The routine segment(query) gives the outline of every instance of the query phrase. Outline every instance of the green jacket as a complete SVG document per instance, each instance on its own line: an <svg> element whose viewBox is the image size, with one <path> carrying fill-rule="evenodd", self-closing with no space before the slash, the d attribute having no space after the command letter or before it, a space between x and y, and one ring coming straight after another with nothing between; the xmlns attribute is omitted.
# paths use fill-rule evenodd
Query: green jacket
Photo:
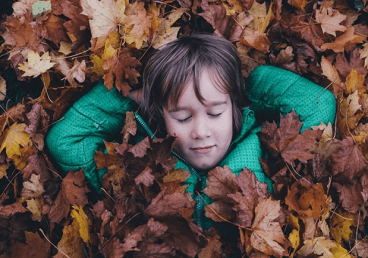
<svg viewBox="0 0 368 258"><path fill-rule="evenodd" d="M228 153L220 163L219 166L227 165L237 176L241 170L246 167L254 172L259 181L267 183L269 187L269 191L272 192L272 181L264 175L259 160L264 154L258 137L256 133L260 130L260 125L257 121L255 115L262 120L279 120L280 113L285 114L294 109L303 123L301 131L321 123L334 122L336 109L335 97L327 90L304 78L291 72L272 66L260 66L253 70L248 79L247 90L248 97L251 103L250 107L245 109L243 113L243 123L241 131L231 144ZM75 170L84 169L86 177L95 189L100 189L102 177L106 170L97 170L94 161L95 150L104 151L103 140L113 141L123 126L126 111L137 111L137 105L132 99L122 97L115 87L108 92L103 84L99 83L89 92L80 99L64 115L65 119L55 124L50 130L46 139L46 143L51 154L62 170L66 173L72 169ZM197 202L196 212L192 215L204 229L211 226L213 222L204 216L204 208L205 204L201 198L194 193L198 182L202 182L202 191L206 186L206 172L198 173L183 160L179 160L175 168L184 168L191 172L191 176L185 182L188 186L187 190ZM145 128L145 122L137 115L138 124ZM213 202L208 196L202 194L207 203Z"/></svg>

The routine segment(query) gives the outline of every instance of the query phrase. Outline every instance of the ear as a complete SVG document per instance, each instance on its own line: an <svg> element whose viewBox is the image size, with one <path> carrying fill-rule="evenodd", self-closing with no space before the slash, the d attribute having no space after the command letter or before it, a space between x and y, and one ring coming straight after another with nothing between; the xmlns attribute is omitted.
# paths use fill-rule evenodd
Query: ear
<svg viewBox="0 0 368 258"><path fill-rule="evenodd" d="M143 90L143 88L135 90L129 92L129 98L130 98L136 102L136 103L140 104L142 100Z"/></svg>

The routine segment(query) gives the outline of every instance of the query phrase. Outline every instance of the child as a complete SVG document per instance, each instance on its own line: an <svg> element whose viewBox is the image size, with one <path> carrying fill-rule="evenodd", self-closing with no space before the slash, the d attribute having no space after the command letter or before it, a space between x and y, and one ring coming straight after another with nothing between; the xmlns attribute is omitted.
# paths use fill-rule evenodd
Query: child
<svg viewBox="0 0 368 258"><path fill-rule="evenodd" d="M334 96L327 90L291 72L270 66L262 66L255 69L248 78L246 86L241 73L241 62L233 45L226 40L209 34L195 34L188 37L180 38L170 43L151 58L145 68L143 76L143 94L139 109L135 101L121 96L115 88L108 92L101 82L78 101L73 106L65 115L65 119L54 125L48 134L47 142L50 152L63 171L84 169L85 175L95 189L99 190L101 186L101 179L105 171L97 170L93 158L96 150L104 151L103 140L111 141L122 128L126 111L139 111L149 124L151 131L138 113L136 117L138 123L148 135L152 137L152 131L158 136L173 135L177 138L173 154L179 158L176 168L184 168L192 173L186 182L188 186L187 190L197 202L197 212L193 216L202 228L209 228L213 223L204 216L204 203L194 190L203 190L206 186L206 173L214 167L227 165L237 175L245 166L254 172L259 181L264 182L272 189L271 180L264 175L259 159L263 154L259 139L256 134L260 129L255 117L255 111L258 117L276 120L280 113L284 114L294 109L303 123L302 131L320 123L334 122L336 104ZM210 203L209 197L202 193L206 201ZM246 93L250 103L245 101Z"/></svg>

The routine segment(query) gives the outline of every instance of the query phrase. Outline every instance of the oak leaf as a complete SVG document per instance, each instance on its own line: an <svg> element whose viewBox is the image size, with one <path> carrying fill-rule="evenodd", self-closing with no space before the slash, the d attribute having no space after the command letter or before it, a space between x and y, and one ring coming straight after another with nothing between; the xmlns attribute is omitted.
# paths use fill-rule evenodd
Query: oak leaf
<svg viewBox="0 0 368 258"><path fill-rule="evenodd" d="M285 238L279 223L274 221L280 216L280 211L281 207L279 201L274 201L270 198L260 202L257 206L255 210L255 217L252 226L253 231L250 239L252 247L258 250L267 255L272 255L278 257L287 256L287 252L286 248L288 244L288 242Z"/></svg>
<svg viewBox="0 0 368 258"><path fill-rule="evenodd" d="M339 24L342 22L346 19L346 15L341 14L338 10L335 10L331 8L320 7L322 8L316 10L315 17L316 15L316 21L321 24L322 30L325 33L332 34L330 35L336 36L336 31L345 31L347 28L344 26Z"/></svg>

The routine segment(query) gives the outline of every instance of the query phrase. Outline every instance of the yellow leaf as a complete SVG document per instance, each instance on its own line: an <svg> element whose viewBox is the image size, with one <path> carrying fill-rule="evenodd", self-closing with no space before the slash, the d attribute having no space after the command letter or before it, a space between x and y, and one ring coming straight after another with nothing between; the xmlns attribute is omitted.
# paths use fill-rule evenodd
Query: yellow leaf
<svg viewBox="0 0 368 258"><path fill-rule="evenodd" d="M139 50L142 46L144 41L147 41L147 38L150 32L150 28L152 27L152 18L146 11L144 7L144 2L134 2L134 4L130 5L127 11L127 16L122 20L125 24L124 29L125 34L124 37L127 43L130 44L135 43L135 47Z"/></svg>
<svg viewBox="0 0 368 258"><path fill-rule="evenodd" d="M288 0L288 3L293 6L299 9L304 11L305 7L307 3L307 0Z"/></svg>
<svg viewBox="0 0 368 258"><path fill-rule="evenodd" d="M366 92L367 91L367 87L364 85L365 81L365 76L361 74L358 73L356 69L352 69L348 76L346 78L346 82L345 82L347 90L346 91L347 94L350 94L356 91L358 91L359 94L362 94Z"/></svg>
<svg viewBox="0 0 368 258"><path fill-rule="evenodd" d="M72 224L64 227L62 237L57 246L58 253L53 257L56 258L66 258L65 254L69 256L70 257L82 258L86 257L83 246L83 242L78 231L79 226L77 221L73 220Z"/></svg>
<svg viewBox="0 0 368 258"><path fill-rule="evenodd" d="M352 258L352 256L348 253L349 252L340 245L338 243L337 246L331 249L331 251L334 257L339 258Z"/></svg>
<svg viewBox="0 0 368 258"><path fill-rule="evenodd" d="M291 257L293 257L296 251L300 244L300 242L299 231L295 229L293 229L291 233L289 235L289 240L293 249L294 249L290 256Z"/></svg>
<svg viewBox="0 0 368 258"><path fill-rule="evenodd" d="M72 208L73 208L71 211L71 217L75 219L76 219L77 222L79 226L79 232L80 236L85 243L88 243L89 241L89 227L88 216L84 213L83 208L77 205L73 205Z"/></svg>
<svg viewBox="0 0 368 258"><path fill-rule="evenodd" d="M222 2L222 5L225 7L226 11L226 15L235 15L243 11L243 8L241 4L242 3L237 0L227 0L226 2Z"/></svg>
<svg viewBox="0 0 368 258"><path fill-rule="evenodd" d="M311 240L306 240L304 241L304 245L298 250L297 254L303 257L305 257L311 254L314 254L319 255L323 258L334 258L334 256L330 250L331 249L337 246L337 243L323 237L318 237Z"/></svg>
<svg viewBox="0 0 368 258"><path fill-rule="evenodd" d="M46 52L41 56L36 52L29 50L27 55L27 59L28 61L18 65L19 69L25 72L22 76L22 77L29 76L33 76L34 78L47 71L55 65L56 64L51 62L51 58L48 52Z"/></svg>
<svg viewBox="0 0 368 258"><path fill-rule="evenodd" d="M34 221L39 221L39 223L42 219L42 204L40 200L32 198L33 199L27 200L26 199L27 204L27 208L32 214L31 216Z"/></svg>
<svg viewBox="0 0 368 258"><path fill-rule="evenodd" d="M6 153L8 158L12 158L15 154L16 155L20 156L21 154L20 146L24 147L30 145L28 144L32 144L30 139L30 135L24 131L26 129L27 125L23 123L19 124L18 123L14 123L11 127L7 129L4 136L3 141L0 148L0 153L4 148L6 149Z"/></svg>
<svg viewBox="0 0 368 258"><path fill-rule="evenodd" d="M5 79L0 76L0 101L6 100L5 99L6 93L6 83Z"/></svg>
<svg viewBox="0 0 368 258"><path fill-rule="evenodd" d="M62 41L61 41L60 43L60 47L58 51L59 52L65 54L63 55L67 55L71 53L72 52L71 49L71 45L73 44L69 43L66 42Z"/></svg>
<svg viewBox="0 0 368 258"><path fill-rule="evenodd" d="M360 58L363 58L361 59L365 58L365 63L364 67L368 69L368 43L364 43L366 44L363 44L363 49L361 49L359 53L360 53Z"/></svg>
<svg viewBox="0 0 368 258"><path fill-rule="evenodd" d="M267 16L267 11L266 2L265 2L262 4L260 4L256 1L255 0L252 6L248 11L249 14L252 15L253 19L252 22L249 23L248 27L252 29L258 30L260 26L260 22L264 22Z"/></svg>
<svg viewBox="0 0 368 258"><path fill-rule="evenodd" d="M354 129L357 124L364 114L362 113L356 113L361 110L361 106L359 103L359 98L358 91L353 92L355 93L349 95L346 99L344 98L342 99L339 107L340 111L338 114L338 121L339 127L345 134L349 134L347 130L349 130ZM342 129L345 128L345 130Z"/></svg>
<svg viewBox="0 0 368 258"><path fill-rule="evenodd" d="M103 63L104 65L104 60L97 55L92 55L91 58L92 64L93 62L93 67L90 69L99 76L103 76L104 74Z"/></svg>
<svg viewBox="0 0 368 258"><path fill-rule="evenodd" d="M9 165L10 164L0 164L0 179L2 179L6 174L6 170L8 169Z"/></svg>
<svg viewBox="0 0 368 258"><path fill-rule="evenodd" d="M258 28L259 33L263 33L267 30L266 29L270 23L272 16L273 18L272 7L273 3L271 2L267 15L264 19L260 19L259 23Z"/></svg>
<svg viewBox="0 0 368 258"><path fill-rule="evenodd" d="M354 139L356 142L356 143L360 144L364 143L366 139L368 136L368 123L364 124L363 123L359 123L354 129L353 134Z"/></svg>
<svg viewBox="0 0 368 258"><path fill-rule="evenodd" d="M336 240L337 243L341 243L343 239L347 241L350 239L350 235L352 234L352 230L350 228L354 223L354 215L347 212L343 212L335 214L334 214L331 219L331 233L332 237Z"/></svg>

